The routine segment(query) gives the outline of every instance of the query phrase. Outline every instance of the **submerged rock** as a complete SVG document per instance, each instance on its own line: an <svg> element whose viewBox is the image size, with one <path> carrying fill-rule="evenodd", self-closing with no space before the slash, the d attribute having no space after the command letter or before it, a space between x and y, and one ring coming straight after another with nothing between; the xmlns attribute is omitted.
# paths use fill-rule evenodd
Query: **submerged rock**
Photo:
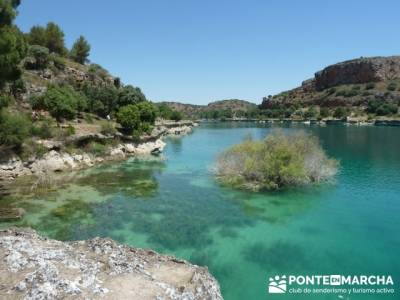
<svg viewBox="0 0 400 300"><path fill-rule="evenodd" d="M64 242L42 238L32 230L12 229L0 231L0 280L2 287L2 295L7 299L146 299L222 299L218 283L210 274L206 268L196 266L170 256L160 255L153 251L120 245L110 239L96 238L88 241Z"/></svg>

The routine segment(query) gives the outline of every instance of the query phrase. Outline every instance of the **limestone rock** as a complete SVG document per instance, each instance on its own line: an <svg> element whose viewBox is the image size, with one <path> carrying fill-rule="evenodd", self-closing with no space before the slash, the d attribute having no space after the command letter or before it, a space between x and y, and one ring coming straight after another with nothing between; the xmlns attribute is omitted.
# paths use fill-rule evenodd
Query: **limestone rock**
<svg viewBox="0 0 400 300"><path fill-rule="evenodd" d="M70 242L63 242L43 238L31 230L10 229L0 231L0 278L2 293L8 299L138 299L142 300L151 299L198 300L202 299L217 300L222 299L219 285L206 268L196 266L170 256L161 255L151 250L139 249L117 244L114 240L98 238L86 241Z"/></svg>

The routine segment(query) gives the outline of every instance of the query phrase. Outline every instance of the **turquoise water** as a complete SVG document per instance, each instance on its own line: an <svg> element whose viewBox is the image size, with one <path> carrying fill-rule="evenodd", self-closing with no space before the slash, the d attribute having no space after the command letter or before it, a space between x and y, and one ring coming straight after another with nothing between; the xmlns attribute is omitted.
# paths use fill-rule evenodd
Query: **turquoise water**
<svg viewBox="0 0 400 300"><path fill-rule="evenodd" d="M29 190L23 182L18 183L19 193L9 199L2 199L2 205L12 204L26 209L27 215L15 225L30 226L51 237L66 240L84 239L96 236L109 236L116 240L137 247L150 247L162 253L171 254L187 259L194 263L207 266L220 283L224 298L229 300L244 299L302 299L302 295L268 295L267 284L269 276L288 274L310 275L327 274L363 274L392 275L397 288L400 278L400 218L400 128L386 127L326 126L288 126L284 130L307 130L318 136L324 149L341 163L340 172L333 183L320 186L277 192L252 193L235 191L218 185L213 179L211 168L216 155L225 148L240 141L250 133L255 138L263 138L271 129L268 125L247 123L202 124L194 133L181 139L170 138L164 153L165 159L141 161L132 159L121 163L108 164L75 174L73 182L61 183L55 191L41 193ZM395 294L382 296L354 295L342 299L363 299L400 298L398 289ZM317 295L316 299L338 299L338 295ZM314 298L308 294L304 299Z"/></svg>

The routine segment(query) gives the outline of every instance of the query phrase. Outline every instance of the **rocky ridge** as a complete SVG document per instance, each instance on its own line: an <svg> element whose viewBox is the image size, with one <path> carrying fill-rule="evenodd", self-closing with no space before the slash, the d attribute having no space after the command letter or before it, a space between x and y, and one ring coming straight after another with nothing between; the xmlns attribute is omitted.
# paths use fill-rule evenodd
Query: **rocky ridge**
<svg viewBox="0 0 400 300"><path fill-rule="evenodd" d="M95 238L91 240L72 242L62 242L41 237L34 230L10 229L0 231L0 269L1 299L150 299L197 300L204 299L217 300L222 299L218 283L210 274L206 268L197 266L171 256L161 255L151 250L134 248L118 244L110 239Z"/></svg>

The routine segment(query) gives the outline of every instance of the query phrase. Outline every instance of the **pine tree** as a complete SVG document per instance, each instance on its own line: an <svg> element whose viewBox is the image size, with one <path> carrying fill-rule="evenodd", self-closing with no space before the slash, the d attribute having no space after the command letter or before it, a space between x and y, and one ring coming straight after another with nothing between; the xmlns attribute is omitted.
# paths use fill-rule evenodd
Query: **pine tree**
<svg viewBox="0 0 400 300"><path fill-rule="evenodd" d="M88 60L89 55L91 47L87 41L83 36L80 36L76 41L73 46L70 52L70 56L74 61L80 63L80 64L84 64L89 61Z"/></svg>

